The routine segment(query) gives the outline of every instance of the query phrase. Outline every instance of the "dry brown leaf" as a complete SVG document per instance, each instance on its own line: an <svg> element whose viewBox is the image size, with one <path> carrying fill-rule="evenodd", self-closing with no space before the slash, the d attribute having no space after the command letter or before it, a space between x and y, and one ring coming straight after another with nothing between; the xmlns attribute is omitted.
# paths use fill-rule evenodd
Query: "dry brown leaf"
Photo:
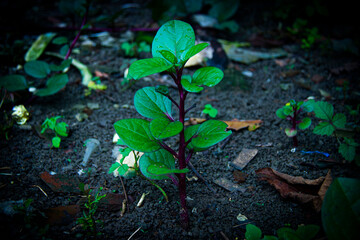
<svg viewBox="0 0 360 240"><path fill-rule="evenodd" d="M230 121L219 120L224 122L228 125L227 129L237 131L244 128L248 128L249 131L253 131L260 127L262 122L264 121L260 120L242 120L234 119ZM194 125L202 123L206 121L206 119L200 118L190 118L189 120L185 122L185 126L192 125Z"/></svg>
<svg viewBox="0 0 360 240"><path fill-rule="evenodd" d="M324 196L332 180L330 173L330 169L326 177L320 177L314 180L307 179L298 176L296 177L286 174L277 171L271 168L263 168L256 170L256 174L260 177L260 180L265 180L271 185L275 187L283 198L289 198L294 200L300 203L304 204L309 203L318 213L321 209L321 207Z"/></svg>
<svg viewBox="0 0 360 240"><path fill-rule="evenodd" d="M109 79L109 74L96 70L94 72L96 77L105 78Z"/></svg>
<svg viewBox="0 0 360 240"><path fill-rule="evenodd" d="M293 77L299 74L301 72L298 70L296 70L292 69L294 70L284 71L286 72L281 72L280 74L283 78L292 77Z"/></svg>

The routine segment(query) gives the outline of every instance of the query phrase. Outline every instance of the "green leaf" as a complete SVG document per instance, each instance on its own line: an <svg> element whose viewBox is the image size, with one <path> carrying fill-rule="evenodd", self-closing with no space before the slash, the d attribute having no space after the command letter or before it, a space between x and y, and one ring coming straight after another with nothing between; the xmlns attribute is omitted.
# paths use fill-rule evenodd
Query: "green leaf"
<svg viewBox="0 0 360 240"><path fill-rule="evenodd" d="M53 33L45 33L47 34L40 35L32 45L25 55L25 61L27 62L35 60L42 54L44 50L51 41L55 36L57 34Z"/></svg>
<svg viewBox="0 0 360 240"><path fill-rule="evenodd" d="M183 124L179 121L174 121L176 122L171 121L167 118L163 117L159 118L157 118L151 121L150 124L150 130L153 136L157 139L163 139L174 136L178 134L182 131L183 127Z"/></svg>
<svg viewBox="0 0 360 240"><path fill-rule="evenodd" d="M314 105L314 110L315 116L319 118L330 122L332 119L334 113L334 109L332 105L330 103L322 101L318 102L317 101Z"/></svg>
<svg viewBox="0 0 360 240"><path fill-rule="evenodd" d="M226 1L215 1L212 5L211 9L209 11L209 15L216 18L220 22L222 22L228 19L233 16L236 12L239 6L239 1L237 0L228 0Z"/></svg>
<svg viewBox="0 0 360 240"><path fill-rule="evenodd" d="M219 68L213 67L205 67L198 69L193 75L193 77L191 83L198 85L205 85L209 87L212 87L219 83L222 79L224 75L224 74Z"/></svg>
<svg viewBox="0 0 360 240"><path fill-rule="evenodd" d="M278 110L277 108L276 114L279 118L284 119L286 119L287 115L284 114L284 112L283 108L279 108Z"/></svg>
<svg viewBox="0 0 360 240"><path fill-rule="evenodd" d="M59 148L61 140L61 138L59 137L53 137L52 140L52 144L55 148Z"/></svg>
<svg viewBox="0 0 360 240"><path fill-rule="evenodd" d="M346 159L344 160L350 161L350 162L354 160L356 153L356 147L360 145L356 143L355 140L347 138L344 138L345 142L346 143L341 143L339 147L338 152Z"/></svg>
<svg viewBox="0 0 360 240"><path fill-rule="evenodd" d="M143 77L162 72L167 70L171 68L173 65L169 63L165 60L163 58L155 57L154 58L144 59L136 61L130 65L128 72L129 76L134 79L137 80Z"/></svg>
<svg viewBox="0 0 360 240"><path fill-rule="evenodd" d="M120 163L116 162L112 164L108 172L109 174L113 172L118 169L121 165Z"/></svg>
<svg viewBox="0 0 360 240"><path fill-rule="evenodd" d="M358 239L360 222L360 180L348 178L336 178L327 190L322 206L321 213L322 221L324 230L329 240L336 240L341 239L343 240Z"/></svg>
<svg viewBox="0 0 360 240"><path fill-rule="evenodd" d="M118 121L113 125L118 135L128 147L129 147L140 152L152 152L160 149L160 146L152 135L150 131L150 122L142 119L123 119Z"/></svg>
<svg viewBox="0 0 360 240"><path fill-rule="evenodd" d="M233 20L230 21L222 22L218 24L217 23L214 27L218 29L222 29L220 30L226 29L230 30L231 33L235 33L238 32L239 28L239 26L237 22Z"/></svg>
<svg viewBox="0 0 360 240"><path fill-rule="evenodd" d="M133 177L133 175L131 171L129 172L128 173L129 167L127 164L121 164L119 168L115 169L117 170L119 175L127 178Z"/></svg>
<svg viewBox="0 0 360 240"><path fill-rule="evenodd" d="M207 104L204 106L204 110L202 111L204 114L208 114L211 118L215 118L217 116L218 110L215 108L211 106L213 105L209 104Z"/></svg>
<svg viewBox="0 0 360 240"><path fill-rule="evenodd" d="M62 36L58 37L55 37L57 38L53 39L52 43L58 45L60 45L68 43L68 39L66 37Z"/></svg>
<svg viewBox="0 0 360 240"><path fill-rule="evenodd" d="M315 101L311 99L310 100L304 101L304 102L301 107L302 107L302 109L306 112L311 112L315 109L314 108Z"/></svg>
<svg viewBox="0 0 360 240"><path fill-rule="evenodd" d="M335 115L332 120L333 125L337 128L345 128L346 120L346 116L344 114L340 113L339 113Z"/></svg>
<svg viewBox="0 0 360 240"><path fill-rule="evenodd" d="M181 84L185 90L189 92L193 92L195 93L199 92L203 90L203 87L200 87L195 84L190 83L190 81L188 79L184 78L181 80ZM191 81L191 76L190 79Z"/></svg>
<svg viewBox="0 0 360 240"><path fill-rule="evenodd" d="M297 134L297 130L295 129L287 128L286 127L285 132L288 137L295 137Z"/></svg>
<svg viewBox="0 0 360 240"><path fill-rule="evenodd" d="M147 171L149 174L156 175L167 175L177 173L186 173L190 170L186 168L182 169L168 169L166 166L166 165L159 163L155 163L148 166Z"/></svg>
<svg viewBox="0 0 360 240"><path fill-rule="evenodd" d="M48 79L46 84L46 88L40 89L37 90L34 94L38 96L45 96L52 95L56 93L66 86L66 85L68 82L68 78L67 74L57 74Z"/></svg>
<svg viewBox="0 0 360 240"><path fill-rule="evenodd" d="M311 225L312 224L308 225L300 225L296 231L296 235L302 240L310 240L314 238L315 238L320 229L320 227L316 225Z"/></svg>
<svg viewBox="0 0 360 240"><path fill-rule="evenodd" d="M163 95L167 95L169 94L169 90L167 86L165 85L158 85L155 87L155 91Z"/></svg>
<svg viewBox="0 0 360 240"><path fill-rule="evenodd" d="M3 87L7 90L11 92L16 91L24 90L28 88L27 82L24 76L14 74L16 75L10 75L4 76L0 78L0 88Z"/></svg>
<svg viewBox="0 0 360 240"><path fill-rule="evenodd" d="M134 104L136 109L138 113L145 117L153 119L161 117L164 117L171 116L171 101L165 96L157 92L156 93L155 87L144 87L136 92L134 99Z"/></svg>
<svg viewBox="0 0 360 240"><path fill-rule="evenodd" d="M335 129L330 123L326 122L322 122L320 123L314 128L313 133L320 135L325 135L329 136L333 134L332 133L336 130Z"/></svg>
<svg viewBox="0 0 360 240"><path fill-rule="evenodd" d="M198 128L194 135L195 135L191 141L192 146L199 149L203 149L208 148L216 144L221 141L227 137L231 134L231 131L226 131L227 125L227 124L221 121L215 120L208 120L201 124Z"/></svg>
<svg viewBox="0 0 360 240"><path fill-rule="evenodd" d="M181 54L181 58L180 59L183 64L185 64L189 59L197 54L203 50L210 45L207 43L200 43L186 50Z"/></svg>
<svg viewBox="0 0 360 240"><path fill-rule="evenodd" d="M61 123L57 123L55 126L55 132L61 136L67 137L68 136L67 131L68 124L67 124L64 122L59 122Z"/></svg>
<svg viewBox="0 0 360 240"><path fill-rule="evenodd" d="M177 20L172 20L165 23L158 31L153 41L152 46L152 53L153 57L157 57L164 58L159 51L164 50L170 51L177 59L180 59L183 52L188 49L195 45L195 35L193 30L190 24Z"/></svg>
<svg viewBox="0 0 360 240"><path fill-rule="evenodd" d="M283 239L285 240L289 239L294 240L302 240L296 233L296 231L292 229L287 227L282 227L284 228L281 228L277 230L277 234L279 238L279 239Z"/></svg>
<svg viewBox="0 0 360 240"><path fill-rule="evenodd" d="M50 66L49 66L51 71L55 71L58 72L62 71L70 66L72 62L72 59L65 59L67 60L63 60L61 64L58 66L54 64L50 64Z"/></svg>
<svg viewBox="0 0 360 240"><path fill-rule="evenodd" d="M177 63L177 59L172 52L171 52L167 50L160 50L159 52L165 60L166 60L173 64Z"/></svg>
<svg viewBox="0 0 360 240"><path fill-rule="evenodd" d="M287 105L283 107L283 113L287 116L291 115L291 113L292 115L294 111L292 107L288 105Z"/></svg>
<svg viewBox="0 0 360 240"><path fill-rule="evenodd" d="M245 236L246 240L260 240L262 235L262 233L261 229L256 226L252 224L248 224L246 225L246 229Z"/></svg>
<svg viewBox="0 0 360 240"><path fill-rule="evenodd" d="M303 130L308 128L309 126L310 128L311 123L311 119L307 117L305 117L298 125L299 129Z"/></svg>
<svg viewBox="0 0 360 240"><path fill-rule="evenodd" d="M186 128L184 132L185 138L185 142L189 141L192 137L196 136L196 135L199 129L200 125L201 124L196 124L198 125L193 125ZM192 145L192 142L190 142L187 146L187 148L194 150L196 152L204 151L208 149L209 148L198 148Z"/></svg>
<svg viewBox="0 0 360 240"><path fill-rule="evenodd" d="M46 78L51 71L49 66L48 63L44 62L45 61L33 60L35 61L30 61L26 63L25 62L24 68L25 72L29 75L36 78Z"/></svg>
<svg viewBox="0 0 360 240"><path fill-rule="evenodd" d="M157 180L167 179L168 177L167 175L163 175L163 174L158 175L154 172L155 168L151 167L152 173L148 172L149 167L153 165L163 166L162 167L162 168L171 169L175 169L175 160L172 154L171 154L167 151L163 149L160 149L160 150L142 155L139 161L139 164L140 170L144 176L150 179Z"/></svg>
<svg viewBox="0 0 360 240"><path fill-rule="evenodd" d="M278 238L274 236L266 235L265 235L262 240L278 240Z"/></svg>

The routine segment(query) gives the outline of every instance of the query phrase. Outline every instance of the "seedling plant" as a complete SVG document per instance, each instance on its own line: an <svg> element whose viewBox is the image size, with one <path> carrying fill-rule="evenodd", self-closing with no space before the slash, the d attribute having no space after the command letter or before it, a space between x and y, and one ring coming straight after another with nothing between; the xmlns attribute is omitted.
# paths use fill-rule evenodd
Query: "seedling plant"
<svg viewBox="0 0 360 240"><path fill-rule="evenodd" d="M46 118L46 120L42 123L41 128L41 134L44 134L48 129L52 131L55 135L52 139L52 146L56 148L58 148L60 147L61 139L60 137L67 137L68 135L68 124L67 124L64 122L58 122L58 119L63 118L60 116L55 116L57 117Z"/></svg>
<svg viewBox="0 0 360 240"><path fill-rule="evenodd" d="M291 101L281 108L280 108L276 111L276 115L281 119L285 119L291 122L291 127L285 128L285 132L287 136L293 139L293 145L295 148L298 147L298 141L297 137L298 129L303 130L309 128L311 124L311 120L309 117L305 117L301 119L300 119L299 115L303 112L307 112L308 113L313 111L313 106L314 101L312 100L303 101L297 102L295 100L291 100Z"/></svg>
<svg viewBox="0 0 360 240"><path fill-rule="evenodd" d="M218 112L219 111L210 104L206 104L204 107L203 111L201 112L204 114L210 115L209 116L209 117L214 118L217 116Z"/></svg>
<svg viewBox="0 0 360 240"><path fill-rule="evenodd" d="M133 63L129 69L129 76L136 80L149 75L164 72L172 78L177 87L178 102L171 95L167 86L145 87L137 91L134 98L134 104L138 113L149 120L137 118L123 119L116 122L114 127L123 144L131 149L144 153L139 160L139 169L145 177L154 180L171 179L179 190L181 210L180 215L182 226L188 229L189 219L186 201L186 173L189 171L187 167L194 152L205 151L230 135L232 131L226 131L227 125L223 122L215 120L208 120L201 124L185 127L185 116L193 107L186 107L186 98L189 93L193 92L197 93L202 91L204 86L213 87L223 79L223 72L215 67L204 67L199 69L190 77L183 78L184 65L189 59L207 47L209 43L202 43L195 45L195 35L191 26L183 21L173 20L164 24L158 31L152 44L152 58L139 60ZM179 142L177 148L172 148L166 143L166 139L179 135ZM171 105L175 105L178 115L173 114ZM175 167L175 159L177 159L178 168ZM174 116L179 116L176 120Z"/></svg>

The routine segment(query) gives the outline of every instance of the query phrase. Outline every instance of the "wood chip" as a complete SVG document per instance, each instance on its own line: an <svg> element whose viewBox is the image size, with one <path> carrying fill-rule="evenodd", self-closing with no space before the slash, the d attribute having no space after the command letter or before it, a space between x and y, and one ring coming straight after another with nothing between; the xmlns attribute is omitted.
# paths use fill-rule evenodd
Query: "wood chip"
<svg viewBox="0 0 360 240"><path fill-rule="evenodd" d="M231 161L230 165L239 170L241 170L255 157L258 152L258 150L256 149L243 149L238 155L236 159L232 162Z"/></svg>

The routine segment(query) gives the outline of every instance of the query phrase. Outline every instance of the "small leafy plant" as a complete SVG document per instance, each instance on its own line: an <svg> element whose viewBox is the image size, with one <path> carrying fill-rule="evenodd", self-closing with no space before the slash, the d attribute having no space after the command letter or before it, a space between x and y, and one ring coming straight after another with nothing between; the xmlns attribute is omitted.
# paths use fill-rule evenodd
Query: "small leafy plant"
<svg viewBox="0 0 360 240"><path fill-rule="evenodd" d="M124 51L125 55L126 56L130 57L134 57L134 56L139 54L141 52L150 52L150 46L144 41L143 41L139 43L135 42L131 43L127 42L122 43L121 45L121 49Z"/></svg>
<svg viewBox="0 0 360 240"><path fill-rule="evenodd" d="M323 101L319 101L314 104L314 110L315 116L322 121L314 128L313 133L320 135L325 135L329 136L333 135L336 137L339 144L339 152L346 160L350 162L354 160L356 155L356 149L359 145L352 137L352 135L347 133L348 132L346 128L347 121L345 115L341 113L334 113L334 109L333 105L327 102ZM356 164L360 165L360 161L357 161Z"/></svg>
<svg viewBox="0 0 360 240"><path fill-rule="evenodd" d="M41 128L41 134L44 134L46 130L50 129L55 135L52 139L52 144L55 148L59 148L60 146L61 140L60 136L65 137L69 136L68 135L68 124L67 124L64 122L58 122L58 119L62 118L62 116L55 116L57 117L46 118L46 120L42 123Z"/></svg>
<svg viewBox="0 0 360 240"><path fill-rule="evenodd" d="M313 105L314 101L312 100L303 101L297 102L295 100L291 100L291 101L281 108L279 108L276 112L276 114L279 118L289 120L291 123L291 128L285 128L285 132L287 136L293 139L293 143L294 147L298 147L298 141L297 137L298 129L303 130L309 128L311 124L311 120L309 117L305 117L301 119L300 120L299 116L302 112L306 112L308 113L313 111Z"/></svg>
<svg viewBox="0 0 360 240"><path fill-rule="evenodd" d="M199 69L191 76L182 77L185 63L192 57L207 47L209 43L202 43L195 45L195 35L191 26L183 21L173 20L164 24L158 31L152 44L152 58L139 60L133 63L129 69L129 76L136 80L149 75L162 72L168 73L176 85L179 99L177 103L166 86L145 87L137 91L134 98L134 104L138 113L149 120L137 118L123 119L116 122L114 127L123 144L131 149L144 153L139 160L139 169L145 177L154 180L171 179L179 190L181 210L180 215L182 226L188 228L189 219L186 201L186 173L189 171L187 167L194 152L204 151L229 136L232 131L226 131L227 125L223 122L215 120L208 120L201 124L185 127L185 116L193 107L186 108L185 104L187 95L192 92L201 92L204 86L213 87L223 79L223 72L215 67L204 67ZM179 135L179 142L176 149L171 147L166 143L166 139ZM178 121L172 111L172 104L174 104L178 113ZM177 160L179 168L175 168L175 158Z"/></svg>
<svg viewBox="0 0 360 240"><path fill-rule="evenodd" d="M245 236L246 240L301 240L310 240L314 238L318 232L320 228L319 226L315 225L299 225L296 231L288 227L283 227L277 230L277 236L275 236L265 235L262 239L262 233L261 229L256 226L252 224L247 224L246 227L246 231Z"/></svg>
<svg viewBox="0 0 360 240"><path fill-rule="evenodd" d="M211 118L215 118L217 116L218 112L219 111L215 108L211 106L213 105L209 104L206 104L204 107L203 111L201 112L204 114L208 114Z"/></svg>
<svg viewBox="0 0 360 240"><path fill-rule="evenodd" d="M103 198L106 197L106 194L102 195L101 196L99 192L103 189L101 188L99 189L93 197L91 194L92 190L91 189L87 189L87 185L81 184L80 189L86 197L88 201L84 203L84 206L86 210L83 210L83 215L76 220L77 224L80 224L88 236L98 236L102 233L98 231L98 227L97 225L102 222L101 221L95 219L95 214L98 208L99 201Z"/></svg>

